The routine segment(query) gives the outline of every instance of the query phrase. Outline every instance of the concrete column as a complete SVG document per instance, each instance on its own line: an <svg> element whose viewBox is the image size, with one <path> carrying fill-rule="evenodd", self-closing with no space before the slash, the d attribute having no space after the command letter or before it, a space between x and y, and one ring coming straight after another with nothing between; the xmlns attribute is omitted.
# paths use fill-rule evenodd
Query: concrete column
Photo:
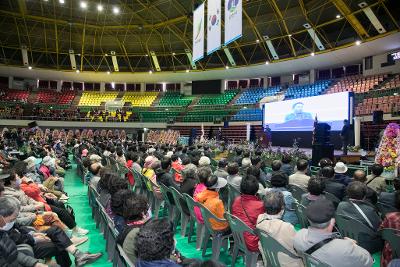
<svg viewBox="0 0 400 267"><path fill-rule="evenodd" d="M268 88L269 86L269 78L267 77L263 77L263 82L262 86L265 88Z"/></svg>
<svg viewBox="0 0 400 267"><path fill-rule="evenodd" d="M57 86L56 90L57 92L61 92L62 88L62 81L57 81Z"/></svg>
<svg viewBox="0 0 400 267"><path fill-rule="evenodd" d="M105 92L105 82L100 82L100 92Z"/></svg>
<svg viewBox="0 0 400 267"><path fill-rule="evenodd" d="M227 90L227 80L221 80L221 93L224 93L225 90Z"/></svg>
<svg viewBox="0 0 400 267"><path fill-rule="evenodd" d="M184 89L184 84L182 81L180 84L180 94L185 94Z"/></svg>
<svg viewBox="0 0 400 267"><path fill-rule="evenodd" d="M140 92L145 92L146 88L146 84L144 83L140 83Z"/></svg>
<svg viewBox="0 0 400 267"><path fill-rule="evenodd" d="M309 79L311 80L308 82L312 83L315 83L316 79L316 71L315 69L311 69L310 72Z"/></svg>
<svg viewBox="0 0 400 267"><path fill-rule="evenodd" d="M354 117L354 134L355 146L360 146L360 139L361 123L361 118L359 117Z"/></svg>
<svg viewBox="0 0 400 267"><path fill-rule="evenodd" d="M8 79L8 88L13 88L13 76L9 76Z"/></svg>
<svg viewBox="0 0 400 267"><path fill-rule="evenodd" d="M251 125L252 124L248 123L246 125L246 140L249 141L250 141L250 137Z"/></svg>

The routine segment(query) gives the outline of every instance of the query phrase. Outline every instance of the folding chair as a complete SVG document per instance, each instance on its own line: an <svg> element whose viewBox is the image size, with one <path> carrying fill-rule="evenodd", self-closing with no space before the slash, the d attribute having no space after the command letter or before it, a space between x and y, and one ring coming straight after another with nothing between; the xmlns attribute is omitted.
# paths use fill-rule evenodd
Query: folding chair
<svg viewBox="0 0 400 267"><path fill-rule="evenodd" d="M240 192L234 187L230 184L228 182L227 186L228 190L228 211L231 211L231 207L236 197L240 195Z"/></svg>
<svg viewBox="0 0 400 267"><path fill-rule="evenodd" d="M309 222L305 214L305 207L296 201L294 203L293 201L294 208L295 206L295 211L298 218L300 224L302 228L307 228L309 226Z"/></svg>
<svg viewBox="0 0 400 267"><path fill-rule="evenodd" d="M331 266L323 262L316 258L311 255L304 253L303 254L303 260L305 264L306 267L331 267Z"/></svg>
<svg viewBox="0 0 400 267"><path fill-rule="evenodd" d="M186 233L186 230L188 222L190 227L189 228L188 237L190 240L190 237L193 233L194 222L195 218L190 215L192 214L186 214L182 206L185 205L187 208L187 204L183 196L176 188L172 187L169 188L169 189L173 197L175 204L181 215L181 236L185 237Z"/></svg>
<svg viewBox="0 0 400 267"><path fill-rule="evenodd" d="M301 202L301 198L304 193L307 193L307 191L300 187L294 184L289 184L288 187L288 191L292 193L293 198L294 198L299 202Z"/></svg>
<svg viewBox="0 0 400 267"><path fill-rule="evenodd" d="M204 220L205 230L203 242L202 246L203 248L202 255L204 258L207 248L207 244L210 238L212 238L212 260L219 260L220 252L222 245L224 248L226 252L228 248L228 243L229 237L232 237L232 233L225 235L221 235L213 229L211 224L210 219L212 219L218 222L227 222L227 220L218 218L210 211L203 205L201 203L195 202L195 206L199 207Z"/></svg>
<svg viewBox="0 0 400 267"><path fill-rule="evenodd" d="M288 250L280 243L266 232L262 230L258 229L253 230L258 236L259 237L262 249L261 253L263 258L264 264L265 266L272 267L281 267L278 257L279 252L280 253L285 254L293 259L300 258L300 257L294 254L290 251Z"/></svg>
<svg viewBox="0 0 400 267"><path fill-rule="evenodd" d="M400 258L400 230L396 229L388 228L384 228L379 231L379 232L382 237L382 239L389 243L389 244L392 249L392 258Z"/></svg>
<svg viewBox="0 0 400 267"><path fill-rule="evenodd" d="M204 224L202 224L197 220L196 215L194 211L195 203L196 203L194 199L189 195L185 193L184 192L183 196L185 199L190 212L192 217L195 219L196 223L196 249L201 249L202 242L204 234L205 228ZM188 237L188 241L190 244L191 240L190 237Z"/></svg>
<svg viewBox="0 0 400 267"><path fill-rule="evenodd" d="M241 220L237 217L229 213L225 213L225 217L228 221L233 234L234 242L233 252L232 257L232 266L234 266L236 262L237 257L239 253L239 250L243 252L244 260L246 267L252 267L256 266L258 257L260 252L252 252L248 250L244 238L244 232L255 235L254 231L247 225Z"/></svg>
<svg viewBox="0 0 400 267"><path fill-rule="evenodd" d="M169 218L174 224L174 229L176 229L177 224L179 216L179 211L176 206L175 201L171 202L171 196L173 201L173 196L169 188L164 185L165 184L160 183L160 190L162 195L164 199L164 209L167 208L168 210Z"/></svg>

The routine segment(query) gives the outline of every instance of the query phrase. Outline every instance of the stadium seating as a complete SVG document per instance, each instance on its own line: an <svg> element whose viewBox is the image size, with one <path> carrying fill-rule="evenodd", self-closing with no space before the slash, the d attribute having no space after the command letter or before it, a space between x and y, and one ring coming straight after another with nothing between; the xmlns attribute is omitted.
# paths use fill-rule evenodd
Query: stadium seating
<svg viewBox="0 0 400 267"><path fill-rule="evenodd" d="M106 115L106 120L109 121L114 121L116 116L118 119L115 121L121 121L121 114L119 114L117 115L115 111L111 111L107 117ZM88 119L89 117L91 121L96 121L103 122L103 117L99 116L98 115L96 119L95 120L95 116L91 116L90 113L89 111L86 116ZM132 112L127 111L124 117L124 121L127 121L130 116L131 116Z"/></svg>
<svg viewBox="0 0 400 267"><path fill-rule="evenodd" d="M389 81L383 85L380 89L385 90L395 88L400 88L400 74L395 75L390 81Z"/></svg>
<svg viewBox="0 0 400 267"><path fill-rule="evenodd" d="M71 104L71 103L75 97L75 92L73 91L66 91L58 92L54 90L41 90L37 93L35 102L39 103L52 104L66 105Z"/></svg>
<svg viewBox="0 0 400 267"><path fill-rule="evenodd" d="M82 95L79 104L79 106L100 106L102 102L113 101L117 97L118 93L119 92L101 92L85 91Z"/></svg>
<svg viewBox="0 0 400 267"><path fill-rule="evenodd" d="M285 94L285 99L293 99L307 97L315 96L324 94L326 90L330 85L332 82L329 80L322 80L316 82L312 84L298 85L291 85L288 89Z"/></svg>
<svg viewBox="0 0 400 267"><path fill-rule="evenodd" d="M353 75L355 76L351 76L345 77L341 80L332 86L327 92L328 94L348 91L353 92L358 94L361 93L365 93L372 89L380 83L385 79L387 78L387 75L375 75L367 76L357 75Z"/></svg>
<svg viewBox="0 0 400 267"><path fill-rule="evenodd" d="M183 119L184 122L212 122L218 120L222 121L225 117L229 115L229 110L194 110L192 111L188 111L186 115Z"/></svg>
<svg viewBox="0 0 400 267"><path fill-rule="evenodd" d="M254 108L256 109L242 109L238 111L239 112L235 114L232 119L234 121L261 121L262 119L262 110L258 108Z"/></svg>
<svg viewBox="0 0 400 267"><path fill-rule="evenodd" d="M29 92L28 91L13 89L8 89L6 90L2 90L0 93L0 97L1 101L8 102L27 102L29 96Z"/></svg>
<svg viewBox="0 0 400 267"><path fill-rule="evenodd" d="M131 103L131 106L143 107L147 107L151 106L154 101L157 97L158 96L158 92L126 92L122 98L122 101L126 103Z"/></svg>
<svg viewBox="0 0 400 267"><path fill-rule="evenodd" d="M375 98L367 98L357 105L355 113L357 114L355 115L368 115L373 113L373 111L377 110L381 110L385 113L389 113L393 111L394 110L399 110L400 108L400 95L394 95L390 96L386 96Z"/></svg>
<svg viewBox="0 0 400 267"><path fill-rule="evenodd" d="M193 101L193 97L184 96L178 92L166 92L165 94L160 100L158 105L161 106L188 106Z"/></svg>
<svg viewBox="0 0 400 267"><path fill-rule="evenodd" d="M264 97L276 95L281 89L281 86L274 86L276 87L262 88L252 88L248 89L242 93L240 97L236 100L235 104L237 105L250 104L254 104L256 103Z"/></svg>
<svg viewBox="0 0 400 267"><path fill-rule="evenodd" d="M229 103L236 95L239 91L240 90L228 90L223 93L224 94L212 95L206 95L204 96L199 100L198 105L225 105Z"/></svg>
<svg viewBox="0 0 400 267"><path fill-rule="evenodd" d="M170 120L175 120L175 118L181 113L178 111L139 111L137 114L138 117L140 121L145 122L167 122Z"/></svg>

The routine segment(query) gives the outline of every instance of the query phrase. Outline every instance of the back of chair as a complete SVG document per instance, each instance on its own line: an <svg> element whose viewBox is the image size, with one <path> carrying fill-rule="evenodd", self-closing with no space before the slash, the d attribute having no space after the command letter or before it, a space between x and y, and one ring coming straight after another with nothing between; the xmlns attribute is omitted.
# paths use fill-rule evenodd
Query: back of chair
<svg viewBox="0 0 400 267"><path fill-rule="evenodd" d="M168 207L169 208L173 208L171 207L175 204L171 203L171 202L168 196L168 193L172 194L169 188L164 185L165 184L160 183L159 187L160 189L160 191L164 200ZM170 210L169 210L170 212L172 211Z"/></svg>
<svg viewBox="0 0 400 267"><path fill-rule="evenodd" d="M391 228L385 228L379 231L383 239L389 243L391 248L392 248L392 258L400 258L400 230Z"/></svg>
<svg viewBox="0 0 400 267"><path fill-rule="evenodd" d="M307 228L309 226L309 222L306 216L305 211L305 206L304 206L296 201L292 204L294 205L296 214L298 218L300 224L302 228Z"/></svg>
<svg viewBox="0 0 400 267"><path fill-rule="evenodd" d="M244 252L248 254L247 248L243 234L245 232L255 235L254 231L241 220L237 217L227 212L225 214L225 218L226 218L230 226L235 242L239 245L239 249Z"/></svg>
<svg viewBox="0 0 400 267"><path fill-rule="evenodd" d="M267 260L266 266L271 267L279 267L281 266L279 262L278 255L278 253L282 253L287 255L290 257L295 258L299 258L299 257L288 250L281 244L275 239L266 232L260 229L256 229L255 232L259 237L262 248L262 254L264 255L266 262Z"/></svg>
<svg viewBox="0 0 400 267"><path fill-rule="evenodd" d="M169 190L173 197L175 204L180 212L183 213L184 213L181 203L181 198L182 200L184 199L182 195L177 189L173 187L169 187Z"/></svg>
<svg viewBox="0 0 400 267"><path fill-rule="evenodd" d="M210 234L214 234L215 232L212 227L210 220L211 219L221 223L223 222L227 222L227 220L218 218L207 208L202 204L198 202L195 202L195 206L198 206L200 209L204 222L204 224L206 228L210 233Z"/></svg>
<svg viewBox="0 0 400 267"><path fill-rule="evenodd" d="M234 187L230 184L228 182L227 186L228 190L228 211L230 211L235 198L240 195L240 192Z"/></svg>
<svg viewBox="0 0 400 267"><path fill-rule="evenodd" d="M295 198L299 203L301 200L301 198L303 194L307 193L307 191L300 187L294 184L290 184L288 185L288 189L292 194L293 198Z"/></svg>
<svg viewBox="0 0 400 267"><path fill-rule="evenodd" d="M190 213L193 218L196 218L196 216L194 212L195 203L196 203L194 199L189 195L187 193L183 193L183 196L186 202Z"/></svg>
<svg viewBox="0 0 400 267"><path fill-rule="evenodd" d="M314 257L311 255L304 253L303 252L303 256L305 264L306 267L329 267L331 266L327 264Z"/></svg>
<svg viewBox="0 0 400 267"><path fill-rule="evenodd" d="M370 228L360 221L355 218L345 215L340 214L336 214L335 218L336 220L336 224L341 235L345 237L348 237L357 241L360 241L359 237L363 234L368 234L366 235L373 236L377 234Z"/></svg>

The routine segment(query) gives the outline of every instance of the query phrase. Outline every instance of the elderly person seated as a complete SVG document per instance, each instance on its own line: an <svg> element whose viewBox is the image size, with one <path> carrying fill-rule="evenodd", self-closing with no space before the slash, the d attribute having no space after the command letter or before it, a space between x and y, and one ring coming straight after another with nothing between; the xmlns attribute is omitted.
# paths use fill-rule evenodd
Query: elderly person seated
<svg viewBox="0 0 400 267"><path fill-rule="evenodd" d="M325 199L325 197L323 193L325 189L325 184L323 179L319 177L313 177L308 181L307 190L309 192L302 195L300 204L304 206L308 206L311 202L320 200L321 199Z"/></svg>
<svg viewBox="0 0 400 267"><path fill-rule="evenodd" d="M373 231L377 232L379 227L381 223L381 219L374 206L365 200L367 191L367 186L361 182L356 181L349 184L347 188L347 196L348 200L340 202L337 208L336 214L340 215L344 215L349 216L356 219L362 223L367 227L371 228ZM376 234L372 236L365 234L361 234L359 237L358 244L362 247L366 249L371 253L374 253L381 250L383 246L383 242L380 236L376 232Z"/></svg>
<svg viewBox="0 0 400 267"><path fill-rule="evenodd" d="M269 188L265 189L267 195L270 192L280 192L284 195L285 205L285 212L283 216L283 221L288 222L294 225L298 223L298 219L296 214L293 208L293 203L295 200L292 195L287 189L287 183L288 179L287 175L283 172L276 172L271 178L271 184L272 188Z"/></svg>
<svg viewBox="0 0 400 267"><path fill-rule="evenodd" d="M334 168L331 166L324 166L320 171L325 183L325 191L330 193L337 197L340 200L342 200L345 194L346 186L339 182L335 180L334 176L335 176Z"/></svg>
<svg viewBox="0 0 400 267"><path fill-rule="evenodd" d="M274 192L269 192L264 198L264 207L266 212L259 215L257 219L257 223L256 228L262 230L266 232L289 251L296 255L297 254L293 247L293 239L296 234L296 232L293 225L282 220L282 217L285 211L285 207L284 196L281 192L276 191ZM291 258L290 256L280 253L278 256L280 266L285 267L300 266L304 266L301 258ZM263 250L259 242L259 246L261 253Z"/></svg>
<svg viewBox="0 0 400 267"><path fill-rule="evenodd" d="M293 174L289 176L289 184L293 184L298 186L305 190L306 190L308 185L308 181L310 180L310 176L309 176L306 174L308 169L308 164L307 160L303 159L299 159L297 162L296 167L297 165L297 171Z"/></svg>
<svg viewBox="0 0 400 267"><path fill-rule="evenodd" d="M367 190L366 195L366 200L372 204L372 205L376 205L376 204L378 200L378 196L377 192L372 189L372 188L367 186L366 189ZM367 180L367 176L365 172L362 170L356 170L353 175L353 181L358 181L363 183L366 184Z"/></svg>
<svg viewBox="0 0 400 267"><path fill-rule="evenodd" d="M385 192L387 188L386 180L385 178L381 176L383 172L384 169L382 165L380 164L374 164L371 169L372 173L365 178L367 178L366 185L378 193Z"/></svg>
<svg viewBox="0 0 400 267"><path fill-rule="evenodd" d="M352 181L351 177L347 176L346 174L348 170L348 168L344 162L337 162L334 168L335 174L335 180L340 183L346 186Z"/></svg>
<svg viewBox="0 0 400 267"><path fill-rule="evenodd" d="M333 232L335 224L335 207L331 201L321 199L321 200L313 202L306 208L306 215L310 223L310 227L301 229L294 238L293 246L296 251L300 254L306 253L325 263L330 266L338 266L338 261L340 261L340 267L371 267L374 261L369 252L356 244L354 240L347 238L342 239L338 238L337 234Z"/></svg>
<svg viewBox="0 0 400 267"><path fill-rule="evenodd" d="M226 170L228 163L226 159L222 159L218 161L218 166L214 173L215 175L219 177L224 178L226 179L229 174L228 174Z"/></svg>
<svg viewBox="0 0 400 267"><path fill-rule="evenodd" d="M260 198L256 195L259 189L259 182L257 178L251 175L242 178L240 195L234 199L231 210L232 214L236 216L252 229L255 229L258 216L265 212L263 203ZM245 242L248 250L254 252L258 251L258 244L259 238L256 236L248 233L244 233Z"/></svg>
<svg viewBox="0 0 400 267"><path fill-rule="evenodd" d="M34 252L34 257L38 259L45 259L55 257L57 263L61 266L71 266L72 263L68 254L75 256L75 266L82 266L94 262L103 255L101 253L91 254L87 252L82 252L78 249L76 247L68 236L58 227L54 226L43 232L37 232L27 228L15 224L17 218L20 210L19 203L15 198L9 197L0 197L0 215L6 224L0 230L8 235L16 245L25 244L31 246Z"/></svg>
<svg viewBox="0 0 400 267"><path fill-rule="evenodd" d="M240 191L240 185L242 180L242 176L239 175L239 165L235 162L231 162L228 164L227 171L229 175L227 177L227 182L232 186L238 191Z"/></svg>
<svg viewBox="0 0 400 267"><path fill-rule="evenodd" d="M205 156L201 156L199 160L198 165L200 167L205 167L210 166L211 162L209 157Z"/></svg>

